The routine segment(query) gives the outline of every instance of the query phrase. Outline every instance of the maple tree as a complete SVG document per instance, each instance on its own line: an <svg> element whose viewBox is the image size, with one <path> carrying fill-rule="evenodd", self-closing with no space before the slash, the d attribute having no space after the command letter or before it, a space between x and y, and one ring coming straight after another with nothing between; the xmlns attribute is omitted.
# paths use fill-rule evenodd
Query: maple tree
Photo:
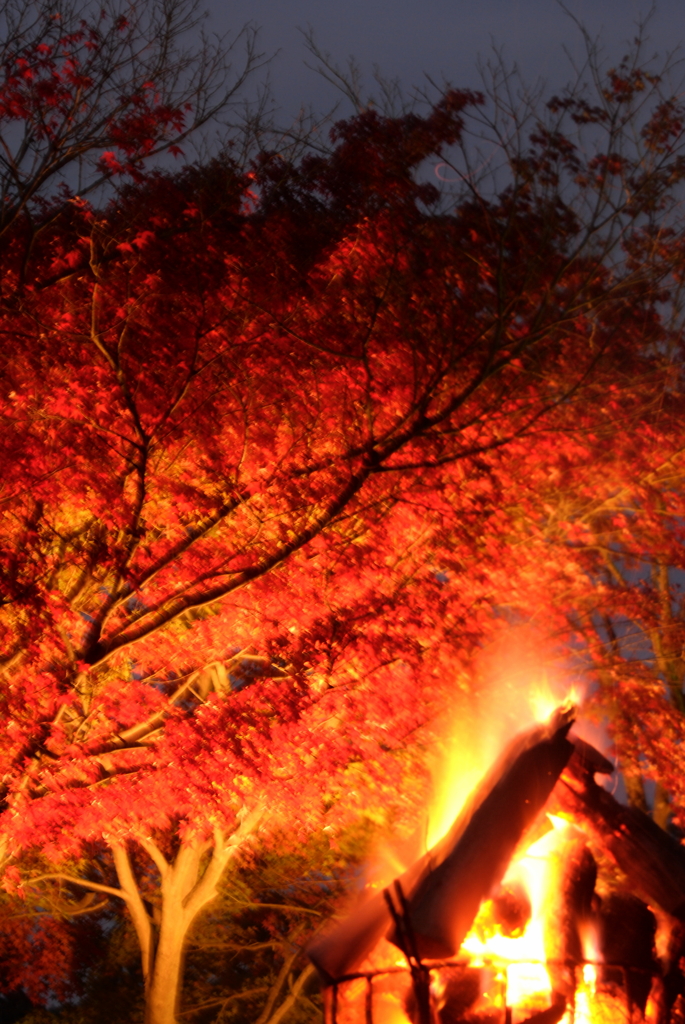
<svg viewBox="0 0 685 1024"><path fill-rule="evenodd" d="M0 130L0 239L21 219L28 256L36 235L50 222L50 216L76 195L82 198L125 176L139 180L150 163L166 152L182 157L182 144L229 107L250 74L261 65L262 55L257 51L255 31L248 26L231 42L225 37L212 42L202 33L196 42L203 15L197 0L160 0L142 5L106 1L95 9L76 0L10 0L2 6ZM246 43L242 67L234 72L230 58L239 42Z"/></svg>
<svg viewBox="0 0 685 1024"><path fill-rule="evenodd" d="M469 124L482 125L488 109L477 94L449 90L425 113L386 118L370 109L333 128L330 151L292 160L263 152L246 172L225 156L175 174L152 173L123 189L102 210L76 200L50 208L37 233L26 205L8 226L3 240L2 373L2 717L0 845L7 889L68 908L87 890L124 902L140 945L148 1024L175 1020L185 940L237 854L288 829L294 841L321 828L333 843L361 813L383 824L413 808L425 778L420 749L473 684L473 657L515 617L544 617L549 641L601 640L594 671L603 707L645 691L678 732L677 681L667 693L656 690L677 649L657 575L650 610L662 647L655 668L645 663L624 686L626 653L609 633L637 593L634 586L607 588L601 573L621 572L649 546L655 566L679 566L680 395L678 333L663 311L678 293L681 242L674 207L683 173L681 111L640 68L626 64L611 73L595 106L575 92L553 99L520 150L509 150L505 182L488 194L457 160ZM445 206L419 170L430 159L459 169L464 188ZM654 771L678 801L676 739ZM574 144L565 122L594 132L593 149ZM50 861L38 872L21 859L37 849ZM626 139L639 115L642 149ZM167 114L149 111L164 139Z"/></svg>

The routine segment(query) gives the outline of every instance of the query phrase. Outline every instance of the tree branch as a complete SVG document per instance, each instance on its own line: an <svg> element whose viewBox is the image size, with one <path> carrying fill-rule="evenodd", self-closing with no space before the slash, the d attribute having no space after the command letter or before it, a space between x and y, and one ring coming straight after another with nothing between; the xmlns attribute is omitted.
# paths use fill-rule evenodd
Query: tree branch
<svg viewBox="0 0 685 1024"><path fill-rule="evenodd" d="M152 975L154 952L153 944L152 923L143 903L131 866L125 846L120 843L110 843L116 870L123 892L123 897L126 901L139 941L141 952L142 971L146 986L149 985Z"/></svg>
<svg viewBox="0 0 685 1024"><path fill-rule="evenodd" d="M170 867L169 863L166 859L161 851L151 839L137 837L137 841L142 848L146 851L155 864L159 872L162 879L164 879Z"/></svg>
<svg viewBox="0 0 685 1024"><path fill-rule="evenodd" d="M299 997L303 987L315 970L313 964L308 964L300 974L292 986L289 994L283 1002L272 1015L264 1024L278 1024L294 1005Z"/></svg>
<svg viewBox="0 0 685 1024"><path fill-rule="evenodd" d="M98 892L106 893L120 898L128 903L128 897L124 889L120 889L94 882L62 872L56 872L33 877L27 880L27 884L32 884L46 880L59 880Z"/></svg>
<svg viewBox="0 0 685 1024"><path fill-rule="evenodd" d="M259 805L244 817L240 825L226 843L220 829L215 829L214 838L214 848L210 862L202 877L183 900L183 907L190 921L215 896L218 883L228 863L238 850L243 841L254 832L265 813L265 808Z"/></svg>
<svg viewBox="0 0 685 1024"><path fill-rule="evenodd" d="M297 949L288 956L285 957L282 966L276 979L271 989L263 1010L255 1022L255 1024L265 1024L270 1017L272 1010L286 980L293 964L301 950Z"/></svg>

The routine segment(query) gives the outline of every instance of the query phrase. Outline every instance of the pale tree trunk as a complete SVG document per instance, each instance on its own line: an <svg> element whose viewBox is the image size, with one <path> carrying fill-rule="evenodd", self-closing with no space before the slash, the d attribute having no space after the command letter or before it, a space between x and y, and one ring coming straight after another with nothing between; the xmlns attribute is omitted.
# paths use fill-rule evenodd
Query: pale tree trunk
<svg viewBox="0 0 685 1024"><path fill-rule="evenodd" d="M207 849L206 844L182 844L173 863L165 866L161 889L162 898L159 930L151 974L146 981L146 1001L145 1024L175 1024L177 1007L180 991L183 951L188 930L197 913L217 894L215 884L201 885L209 873L215 874L217 883L228 859L216 843L210 864L201 881L198 880L202 858ZM218 870L217 857L222 869ZM204 890L200 896L199 886Z"/></svg>
<svg viewBox="0 0 685 1024"><path fill-rule="evenodd" d="M218 883L228 863L244 839L256 826L262 812L255 812L244 819L239 829L226 841L221 833L216 831L213 842L188 841L182 843L174 860L169 862L151 840L138 840L157 867L161 881L161 906L158 928L154 928L152 920L141 898L125 847L119 844L112 844L115 865L122 891L139 940L145 986L145 1024L175 1024L181 988L183 955L187 933L198 914L216 896ZM205 855L212 850L208 864L202 872Z"/></svg>

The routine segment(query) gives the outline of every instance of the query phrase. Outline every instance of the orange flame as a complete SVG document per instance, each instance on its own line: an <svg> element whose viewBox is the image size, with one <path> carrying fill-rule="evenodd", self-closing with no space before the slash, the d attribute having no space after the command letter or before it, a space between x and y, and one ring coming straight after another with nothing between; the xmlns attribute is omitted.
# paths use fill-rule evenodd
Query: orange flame
<svg viewBox="0 0 685 1024"><path fill-rule="evenodd" d="M513 1007L512 1024L548 1008L553 997L553 986L546 963L545 934L545 908L559 883L565 843L580 834L564 819L548 814L550 829L512 862L500 888L513 896L513 917L502 921L502 908L494 906L499 897L485 901L459 953L470 957L469 969L480 970L480 995L468 1012L477 1015ZM559 686L550 682L546 672L533 664L529 650L523 652L519 674L509 672L517 651L491 652L481 684L471 690L469 713L453 718L451 730L436 747L433 800L424 839L424 849L430 849L446 834L467 799L504 745L516 734L536 722L546 721L563 700ZM619 999L600 990L595 964L600 961L598 937L588 926L581 936L585 968L578 980L575 1008L567 1010L560 1024L603 1024L621 1019L625 1009ZM394 975L395 981L388 980L373 1001L373 1018L376 1024L412 1024L407 1002L407 976ZM375 967L397 965L397 950L382 942L373 958ZM435 1008L440 1010L447 995L440 975L435 971L430 985ZM405 864L390 863L389 855L378 876L394 877ZM583 702L581 688L575 688L565 696L573 705ZM526 911L516 920L516 903ZM363 1019L363 1012L349 1021Z"/></svg>

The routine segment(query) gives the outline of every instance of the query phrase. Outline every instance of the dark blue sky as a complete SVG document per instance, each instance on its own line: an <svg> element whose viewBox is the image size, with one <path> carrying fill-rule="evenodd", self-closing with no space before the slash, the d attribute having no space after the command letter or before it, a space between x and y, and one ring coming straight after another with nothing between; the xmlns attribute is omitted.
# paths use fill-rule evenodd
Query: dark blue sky
<svg viewBox="0 0 685 1024"><path fill-rule="evenodd" d="M341 65L353 54L370 82L374 63L390 78L398 77L406 88L424 81L424 71L439 80L444 76L456 86L478 86L477 55L487 57L492 51L492 43L503 49L506 60L517 62L528 81L543 76L557 87L569 78L570 67L563 51L564 46L580 59L583 52L582 37L573 22L555 0L230 0L207 0L211 12L210 27L220 31L238 28L249 20L261 26L261 46L269 53L280 51L269 69L274 94L288 115L294 114L302 103L324 109L334 98L334 93L303 64L308 57L298 28L312 27L321 49L329 51ZM609 59L616 60L635 33L636 20L649 9L649 4L635 0L568 0L566 5L594 36L600 33ZM685 39L685 3L681 0L660 0L655 16L649 22L649 52L671 50Z"/></svg>

